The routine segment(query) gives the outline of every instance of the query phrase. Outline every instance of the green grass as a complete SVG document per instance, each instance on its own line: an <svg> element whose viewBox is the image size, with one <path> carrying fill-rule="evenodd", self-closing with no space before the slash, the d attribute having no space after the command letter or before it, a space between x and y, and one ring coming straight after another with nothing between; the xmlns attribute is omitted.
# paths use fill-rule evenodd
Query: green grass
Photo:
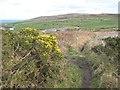
<svg viewBox="0 0 120 90"><path fill-rule="evenodd" d="M69 60L77 60L78 62L79 63L83 61L85 59L87 59L89 61L90 65L90 72L92 72L92 81L90 85L90 88L100 88L115 87L115 89L118 85L117 81L116 83L116 77L112 74L115 74L117 76L116 72L117 70L117 65L115 60L117 59L111 59L113 58L112 55L108 56L107 55L103 53L104 54L99 54L95 53L86 43L85 50L84 48L83 52L77 52L76 49L69 46L68 47L68 51L64 54L66 55L65 58ZM110 41L108 42L112 42L113 43L113 42L110 38ZM112 44L110 43L110 45L115 45L113 44ZM110 77L107 75L111 75L111 77ZM115 40L114 42L115 44ZM107 50L109 50L108 48Z"/></svg>
<svg viewBox="0 0 120 90"><path fill-rule="evenodd" d="M81 88L81 83L82 77L81 77L83 72L82 71L80 68L75 65L70 63L66 63L65 67L63 72L61 72L61 77L57 78L59 79L52 80L49 82L47 83L54 83L54 87L57 88ZM61 78L62 76L63 78L64 79Z"/></svg>
<svg viewBox="0 0 120 90"><path fill-rule="evenodd" d="M92 81L91 86L90 84L90 88L99 88L99 85L100 81L99 83L100 76L95 77Z"/></svg>
<svg viewBox="0 0 120 90"><path fill-rule="evenodd" d="M114 56L110 55L110 56L103 53L102 54L98 54L94 52L87 46L86 47L82 53L81 54L85 56L91 64L90 69L93 75L92 82L90 88L102 88L113 87L117 87L118 83L116 83L115 78L117 78L113 76L113 74L118 72L116 72L117 70L117 66L116 62L117 63L115 60L117 59L113 58L116 56L113 55ZM109 50L107 47L107 52ZM111 75L111 77L107 76L110 75ZM111 42L113 41L111 40L110 40ZM116 55L118 53L114 54ZM110 45L112 45L111 43ZM108 47L110 46L106 46ZM112 50L114 50L113 48Z"/></svg>
<svg viewBox="0 0 120 90"><path fill-rule="evenodd" d="M47 86L51 87L51 84L52 86L54 83L54 87L53 85L52 87L59 88L81 88L82 79L83 75L83 71L76 65L69 62L67 61L70 60L79 60L80 58L80 56L74 56L79 54L79 52L75 51L77 50L73 48L68 46L68 51L64 53L65 57L65 61L62 63L64 63L64 67L63 70L62 70L59 78L54 78L54 80L51 79L48 83L47 81ZM73 54L71 57L71 52Z"/></svg>
<svg viewBox="0 0 120 90"><path fill-rule="evenodd" d="M74 51L76 50L71 50L71 51L67 50L69 51L63 54L67 55L65 57L66 60L63 61L64 65L64 67L61 71L60 75L56 78L49 80L46 84L47 87L62 88L81 88L81 84L83 75L83 71L76 65L69 62L68 63L69 58L76 60L77 60L81 57L77 56L71 56L70 53L72 51L74 54L75 55L78 53ZM75 48L70 48L73 49Z"/></svg>
<svg viewBox="0 0 120 90"><path fill-rule="evenodd" d="M12 24L15 25L15 30L17 31L22 28L30 28L39 29L37 30L41 29L45 29L56 28L67 27L71 28L75 28L77 25L81 27L82 30L87 30L87 31L97 28L95 29L106 28L118 27L118 22L117 18L90 18L92 19L86 18L82 19L80 18L74 19L76 18L72 18L68 19L61 19L65 21L63 22L55 22L60 20L59 19L47 20L48 21L33 20L23 21L11 23L8 24Z"/></svg>

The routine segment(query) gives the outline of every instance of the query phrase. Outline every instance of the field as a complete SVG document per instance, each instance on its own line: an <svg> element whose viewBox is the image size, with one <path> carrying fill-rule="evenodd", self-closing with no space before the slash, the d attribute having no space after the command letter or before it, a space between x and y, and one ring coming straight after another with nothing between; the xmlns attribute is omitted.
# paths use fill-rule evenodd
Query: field
<svg viewBox="0 0 120 90"><path fill-rule="evenodd" d="M66 27L67 27L72 30L79 26L82 29L80 30L86 31L90 31L101 30L99 29L103 30L105 29L109 30L107 29L112 30L116 30L118 26L118 20L116 15L108 15L106 16L102 15L104 16L100 15L102 16L96 15L97 16L91 15L92 16L88 15L84 16L83 14L84 17L80 17L81 15L77 17L75 17L76 13L75 15L73 14L75 16L70 16L68 17L70 18L65 18L69 16L66 16L68 15L64 16L59 17L61 16L45 17L44 18L40 17L34 19L18 22L12 23L8 23L13 25L15 26L15 30L17 30L17 31L21 29L22 28L33 28L38 30L42 29L46 29L55 28L59 30L59 28Z"/></svg>
<svg viewBox="0 0 120 90"><path fill-rule="evenodd" d="M119 34L120 32L118 28L118 19L117 15L111 14L65 14L67 15L49 16L39 17L24 21L10 23L6 23L8 26L11 25L15 26L15 30L11 31L9 30L3 31L3 41L2 45L3 51L2 49L3 57L3 87L16 87L16 88L20 87L24 88L28 87L45 88L118 88L119 71L118 69L119 65L118 62L120 46L120 38ZM42 32L42 30L46 30L51 28L56 28L58 31ZM64 27L68 27L68 29L64 31L59 30ZM76 29L77 26L80 29Z"/></svg>

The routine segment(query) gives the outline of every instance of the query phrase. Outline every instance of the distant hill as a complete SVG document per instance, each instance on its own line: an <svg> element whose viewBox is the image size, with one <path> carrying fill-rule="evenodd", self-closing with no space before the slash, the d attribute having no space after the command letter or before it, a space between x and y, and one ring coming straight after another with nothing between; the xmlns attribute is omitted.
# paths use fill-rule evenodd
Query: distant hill
<svg viewBox="0 0 120 90"><path fill-rule="evenodd" d="M34 20L38 19L36 20L43 20L56 19L61 19L74 18L97 18L95 17L106 18L104 17L109 18L118 17L118 14L103 14L105 13L101 14L94 14L80 13L82 14L78 13L71 13L69 14L56 15L52 16L44 16L38 17L31 19L31 20L35 19Z"/></svg>
<svg viewBox="0 0 120 90"><path fill-rule="evenodd" d="M24 21L22 20L0 20L0 23L6 23L13 22Z"/></svg>

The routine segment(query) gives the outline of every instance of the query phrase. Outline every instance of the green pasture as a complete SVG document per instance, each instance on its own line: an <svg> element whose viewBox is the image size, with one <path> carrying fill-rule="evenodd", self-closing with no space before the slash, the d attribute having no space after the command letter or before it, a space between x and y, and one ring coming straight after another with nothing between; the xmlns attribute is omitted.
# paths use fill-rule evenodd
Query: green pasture
<svg viewBox="0 0 120 90"><path fill-rule="evenodd" d="M70 18L68 19L53 19L44 21L42 20L33 20L35 19L31 20L28 20L19 22L9 23L10 24L14 25L15 27L15 31L18 31L22 28L32 28L40 30L41 29L47 29L54 28L58 29L62 27L68 27L73 29L74 28L78 26L80 26L81 30L90 31L95 29L99 29L104 28L102 29L107 28L112 28L110 29L118 27L118 19L116 18Z"/></svg>

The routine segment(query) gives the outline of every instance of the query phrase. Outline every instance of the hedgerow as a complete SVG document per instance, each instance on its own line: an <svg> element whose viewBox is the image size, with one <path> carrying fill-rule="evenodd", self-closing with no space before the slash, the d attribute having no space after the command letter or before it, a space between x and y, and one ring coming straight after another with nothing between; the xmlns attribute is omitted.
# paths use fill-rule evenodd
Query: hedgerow
<svg viewBox="0 0 120 90"><path fill-rule="evenodd" d="M45 83L47 82L48 78L52 78L58 75L60 72L61 65L60 64L63 57L61 52L59 48L58 47L58 42L56 37L51 35L40 35L35 29L29 28L22 28L19 33L14 33L10 31L3 31L3 35L2 40L3 38L2 48L3 46L2 52L3 56L2 58L3 62L2 63L3 67L2 83L2 87L19 87L23 88L30 87L44 87Z"/></svg>
<svg viewBox="0 0 120 90"><path fill-rule="evenodd" d="M99 78L99 83L100 81L99 85L100 89L101 87L104 88L118 88L118 84L120 72L119 68L120 68L119 58L120 46L120 39L119 37L115 37L113 38L109 37L105 39L103 39L105 42L105 46L99 45L92 48L92 52L93 51L97 54L96 58L94 54L94 56L95 58L93 59L98 58L95 60L93 60L93 67L94 77L96 74L96 78Z"/></svg>

